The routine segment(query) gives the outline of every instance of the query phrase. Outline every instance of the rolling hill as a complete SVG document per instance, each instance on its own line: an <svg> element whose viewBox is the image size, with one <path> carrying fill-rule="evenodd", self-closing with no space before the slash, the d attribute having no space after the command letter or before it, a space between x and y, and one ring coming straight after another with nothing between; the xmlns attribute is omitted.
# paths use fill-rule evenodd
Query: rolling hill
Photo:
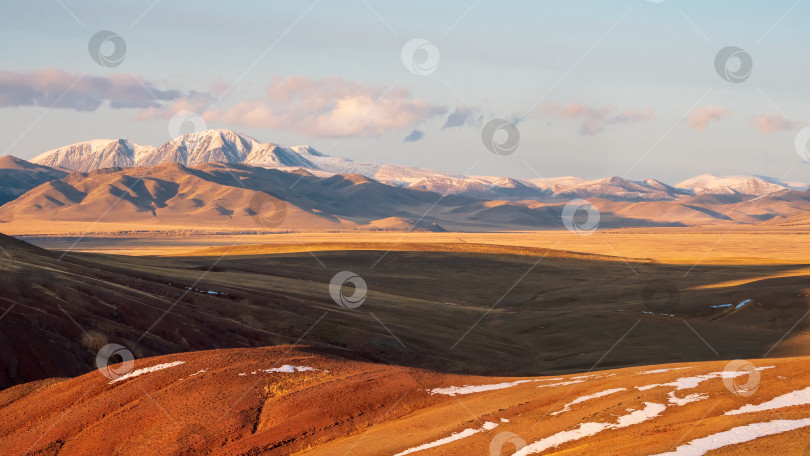
<svg viewBox="0 0 810 456"><path fill-rule="evenodd" d="M70 174L61 179L47 182L0 208L0 224L30 221L65 222L110 223L151 226L216 227L234 229L415 229L490 230L564 228L561 216L565 202L532 205L519 202L485 201L457 195L444 196L430 192L386 185L361 175L335 175L321 178L305 170L285 171L239 164L207 163L190 168L173 162L148 167L130 168L106 168L94 171ZM603 227L668 225L652 220L637 219L631 214L621 216L606 211L600 218Z"/></svg>
<svg viewBox="0 0 810 456"><path fill-rule="evenodd" d="M69 173L65 171L41 165L37 165L12 156L0 157L0 206L17 198L32 189L46 182L61 179Z"/></svg>
<svg viewBox="0 0 810 456"><path fill-rule="evenodd" d="M509 378L462 376L348 360L333 353L295 345L266 348L218 350L139 359L130 367L114 366L111 371L96 371L71 379L48 379L0 391L0 444L8 454L62 455L111 454L124 455L359 455L525 455L573 454L612 456L686 456L748 454L803 454L810 436L810 395L807 358L765 359L754 362L714 362L652 366L554 376Z"/></svg>

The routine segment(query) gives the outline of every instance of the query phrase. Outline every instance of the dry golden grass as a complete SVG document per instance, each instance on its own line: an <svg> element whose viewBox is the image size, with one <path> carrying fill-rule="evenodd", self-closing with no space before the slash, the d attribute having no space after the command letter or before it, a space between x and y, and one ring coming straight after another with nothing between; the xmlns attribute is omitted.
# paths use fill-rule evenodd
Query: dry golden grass
<svg viewBox="0 0 810 456"><path fill-rule="evenodd" d="M742 227L729 230L689 229L659 229L598 231L589 236L579 236L566 231L484 233L330 232L305 232L262 234L235 234L221 231L187 230L176 227L161 227L161 236L154 232L133 232L114 235L113 227L98 226L86 235L81 231L55 231L47 237L24 237L48 248L129 255L193 256L243 255L317 251L361 250L398 251L462 251L486 253L536 254L550 248L572 252L619 257L623 259L678 264L801 264L809 261L806 252L810 251L810 231L758 230ZM80 236L82 241L73 246ZM513 247L534 248L525 250Z"/></svg>

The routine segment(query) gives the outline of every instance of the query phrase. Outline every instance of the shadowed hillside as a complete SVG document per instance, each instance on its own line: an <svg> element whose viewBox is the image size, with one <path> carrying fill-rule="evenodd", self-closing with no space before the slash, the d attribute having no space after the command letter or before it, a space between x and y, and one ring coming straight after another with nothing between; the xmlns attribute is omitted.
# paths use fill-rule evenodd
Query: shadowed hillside
<svg viewBox="0 0 810 456"><path fill-rule="evenodd" d="M381 251L336 251L312 253L176 258L125 257L49 252L3 237L0 265L4 285L0 291L4 315L0 322L3 386L50 377L79 375L93 369L97 350L107 343L120 343L140 357L216 348L254 347L300 342L343 350L366 359L460 373L527 375L619 366L743 357L784 356L806 352L810 344L804 324L795 325L808 308L807 274L801 266L698 266L684 278L690 267L643 262L626 263L618 259L543 249L526 252L479 253L456 251L389 252L381 262ZM357 309L339 307L329 294L329 281L340 271L353 271L367 280L369 292L365 303ZM792 276L766 278L788 273Z"/></svg>

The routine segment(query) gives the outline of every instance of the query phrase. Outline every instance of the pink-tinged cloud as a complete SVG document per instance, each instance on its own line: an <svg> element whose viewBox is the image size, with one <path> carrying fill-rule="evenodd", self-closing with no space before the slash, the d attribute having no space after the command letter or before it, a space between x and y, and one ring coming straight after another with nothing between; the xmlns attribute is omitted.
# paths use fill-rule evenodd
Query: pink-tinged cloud
<svg viewBox="0 0 810 456"><path fill-rule="evenodd" d="M732 112L724 108L716 106L707 106L695 110L690 113L688 117L688 123L691 128L698 132L704 132L712 121L720 121L733 116Z"/></svg>
<svg viewBox="0 0 810 456"><path fill-rule="evenodd" d="M176 90L161 90L148 81L139 80L136 76L128 74L116 74L102 77L76 74L54 69L45 69L25 72L0 71L0 107L52 107L58 109L70 109L78 111L94 111L106 103L113 109L132 109L155 108L165 102L181 98L183 94Z"/></svg>
<svg viewBox="0 0 810 456"><path fill-rule="evenodd" d="M757 127L762 133L768 133L792 130L796 128L800 125L800 122L794 122L789 120L780 114L767 114L758 116L754 120Z"/></svg>
<svg viewBox="0 0 810 456"><path fill-rule="evenodd" d="M358 82L346 81L340 78L329 78L317 80L299 76L293 76L285 79L275 77L269 85L266 99L243 101L226 108L218 108L205 111L200 115L208 122L219 122L236 125L292 131L316 137L361 136L378 136L393 130L410 128L432 117L445 114L448 109L411 96L407 90L382 87L370 87Z"/></svg>
<svg viewBox="0 0 810 456"><path fill-rule="evenodd" d="M653 117L653 113L648 109L642 110L628 109L620 111L613 107L609 107L596 108L577 103L572 103L566 106L557 105L552 103L545 102L538 105L538 111L541 115L565 118L580 119L582 123L580 129L580 134L591 136L605 131L607 127L615 125L625 125L649 120Z"/></svg>

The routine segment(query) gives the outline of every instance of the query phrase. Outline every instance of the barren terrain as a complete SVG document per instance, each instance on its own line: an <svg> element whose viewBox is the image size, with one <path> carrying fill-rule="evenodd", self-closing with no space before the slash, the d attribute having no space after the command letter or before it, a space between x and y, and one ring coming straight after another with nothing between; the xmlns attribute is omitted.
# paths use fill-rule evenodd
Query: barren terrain
<svg viewBox="0 0 810 456"><path fill-rule="evenodd" d="M22 385L0 392L0 445L6 454L71 455L102 454L133 455L407 455L526 455L530 454L645 455L701 455L714 448L710 455L765 454L802 455L810 435L810 392L807 385L808 367L807 358L758 360L741 370L731 370L725 362L673 364L545 377L502 378L451 375L415 369L346 360L334 354L305 347L283 346L269 348L237 349L177 354L138 360L131 375L109 378L96 371L71 379L53 379Z"/></svg>

